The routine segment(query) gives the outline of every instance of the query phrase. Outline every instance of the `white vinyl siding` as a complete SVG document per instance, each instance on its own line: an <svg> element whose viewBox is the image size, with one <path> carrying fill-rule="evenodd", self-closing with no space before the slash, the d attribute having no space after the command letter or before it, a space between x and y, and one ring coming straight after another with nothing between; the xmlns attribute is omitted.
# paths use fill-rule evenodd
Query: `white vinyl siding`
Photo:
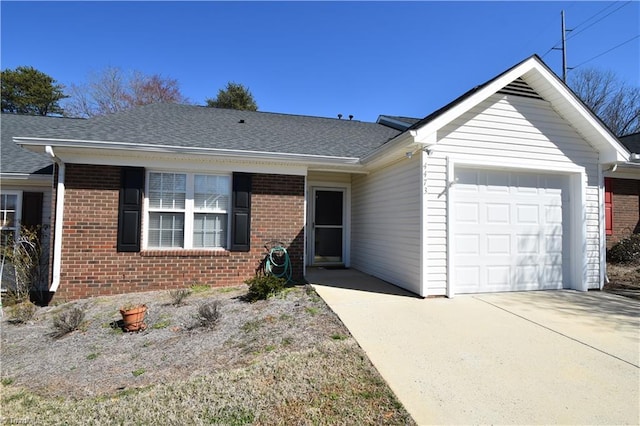
<svg viewBox="0 0 640 426"><path fill-rule="evenodd" d="M307 182L321 182L325 184L333 183L340 184L349 184L351 181L351 175L347 173L324 172L316 171L309 171L307 178Z"/></svg>
<svg viewBox="0 0 640 426"><path fill-rule="evenodd" d="M420 260L421 252L420 218L421 206L421 181L420 156L416 155L411 159L406 158L366 175L354 175L352 181L352 248L351 263L354 268L385 280L416 293L420 293L421 264Z"/></svg>
<svg viewBox="0 0 640 426"><path fill-rule="evenodd" d="M426 177L426 211L425 215L426 227L425 259L426 265L426 293L432 295L445 295L447 288L447 203L446 195L447 188L447 163L446 158L434 154L427 158Z"/></svg>
<svg viewBox="0 0 640 426"><path fill-rule="evenodd" d="M428 267L427 281L429 294L445 294L447 281L447 240L440 235L447 230L447 161L462 161L477 163L490 162L508 168L545 171L552 170L562 172L564 168L568 173L582 167L585 172L585 192L587 279L588 288L599 288L600 264L598 154L546 101L500 94L495 94L438 131L438 141L427 161L427 252L426 256ZM570 262L580 262L580 255L575 253Z"/></svg>

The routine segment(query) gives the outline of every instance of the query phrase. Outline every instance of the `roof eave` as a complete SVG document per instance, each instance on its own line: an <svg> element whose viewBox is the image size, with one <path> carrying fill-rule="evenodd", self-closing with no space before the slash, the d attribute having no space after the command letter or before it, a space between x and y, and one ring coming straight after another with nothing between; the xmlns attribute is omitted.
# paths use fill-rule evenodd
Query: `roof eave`
<svg viewBox="0 0 640 426"><path fill-rule="evenodd" d="M361 159L361 163L366 167L370 168L379 166L395 159L394 153L402 152L416 143L413 133L409 131L400 134L365 156Z"/></svg>
<svg viewBox="0 0 640 426"><path fill-rule="evenodd" d="M6 186L11 182L18 182L21 184L29 184L29 183L37 185L40 184L46 184L50 182L52 178L52 174L42 174L24 173L20 173L2 172L0 175L0 180L2 180L4 186Z"/></svg>
<svg viewBox="0 0 640 426"><path fill-rule="evenodd" d="M105 152L127 151L141 153L169 154L178 155L194 155L243 160L286 162L290 164L323 166L322 165L354 167L361 168L360 159L356 157L342 157L306 154L271 152L248 150L243 150L174 146L136 143L105 141L77 140L17 137L13 139L18 145L36 152L44 152L46 145L67 151L98 150Z"/></svg>

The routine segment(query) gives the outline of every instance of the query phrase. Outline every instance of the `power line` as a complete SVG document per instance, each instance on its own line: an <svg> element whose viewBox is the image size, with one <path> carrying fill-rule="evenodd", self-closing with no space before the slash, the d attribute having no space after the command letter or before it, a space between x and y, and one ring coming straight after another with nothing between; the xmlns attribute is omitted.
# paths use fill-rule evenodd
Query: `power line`
<svg viewBox="0 0 640 426"><path fill-rule="evenodd" d="M573 30L577 30L579 28L587 22L591 20L603 12L607 9L611 7L615 6L616 3L611 3L599 11L582 22L573 28Z"/></svg>
<svg viewBox="0 0 640 426"><path fill-rule="evenodd" d="M587 60L571 68L572 70L577 68L589 62L606 54L640 37L640 34L639 34L624 42L618 45Z"/></svg>
<svg viewBox="0 0 640 426"><path fill-rule="evenodd" d="M581 30L576 32L572 32L570 36L566 39L568 40L571 39L576 36L583 32L594 25L600 22L612 14L631 3L631 1L628 1L621 6L610 12L596 21L592 23L586 27ZM578 28L577 26L574 30ZM585 20L583 23L586 22Z"/></svg>
<svg viewBox="0 0 640 426"><path fill-rule="evenodd" d="M592 26L605 19L605 18L631 3L633 2L630 0L619 7L612 11L607 14L583 29L576 32L572 32L579 28L586 23L590 21L603 12L609 8L614 6L617 3L612 3L608 5L579 24L572 29L566 31L571 33L566 39L565 41L569 40L581 33ZM558 41L542 55L542 59L549 53L553 50L558 50L557 45L563 41L561 40Z"/></svg>

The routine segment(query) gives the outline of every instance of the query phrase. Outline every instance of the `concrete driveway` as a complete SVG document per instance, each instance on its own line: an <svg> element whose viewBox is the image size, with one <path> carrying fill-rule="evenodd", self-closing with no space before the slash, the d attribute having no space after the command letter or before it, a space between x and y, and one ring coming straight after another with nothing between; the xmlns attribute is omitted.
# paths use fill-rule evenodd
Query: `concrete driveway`
<svg viewBox="0 0 640 426"><path fill-rule="evenodd" d="M355 270L334 270L310 269L306 277L347 327L418 424L640 424L640 302L602 292L549 291L471 295L446 298L423 299Z"/></svg>

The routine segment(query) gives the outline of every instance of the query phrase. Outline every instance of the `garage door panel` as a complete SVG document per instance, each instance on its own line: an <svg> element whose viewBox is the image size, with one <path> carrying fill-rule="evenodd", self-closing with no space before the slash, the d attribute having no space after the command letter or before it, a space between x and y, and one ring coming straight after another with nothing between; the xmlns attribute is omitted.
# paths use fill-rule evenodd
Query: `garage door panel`
<svg viewBox="0 0 640 426"><path fill-rule="evenodd" d="M516 267L516 279L519 285L523 286L528 289L532 289L538 285L540 277L539 276L539 266L534 264L530 265L521 265Z"/></svg>
<svg viewBox="0 0 640 426"><path fill-rule="evenodd" d="M511 265L497 265L493 266L486 266L486 277L487 289L485 290L492 291L498 291L502 288L509 285L510 281L511 269Z"/></svg>
<svg viewBox="0 0 640 426"><path fill-rule="evenodd" d="M555 254L562 254L563 245L563 241L562 234L555 234L553 235L545 235L545 250L548 255Z"/></svg>
<svg viewBox="0 0 640 426"><path fill-rule="evenodd" d="M540 221L540 214L538 205L516 204L516 210L517 214L516 219L518 224L533 224L537 225Z"/></svg>
<svg viewBox="0 0 640 426"><path fill-rule="evenodd" d="M534 175L516 175L515 191L519 193L532 194L537 194L539 190L538 176Z"/></svg>
<svg viewBox="0 0 640 426"><path fill-rule="evenodd" d="M455 292L464 293L562 288L568 241L563 225L568 215L568 181L566 177L541 174L467 169L456 169L456 184L454 188L454 198L452 254L454 266Z"/></svg>
<svg viewBox="0 0 640 426"><path fill-rule="evenodd" d="M510 222L511 213L510 204L506 203L487 203L485 211L486 211L486 222L489 224L505 224Z"/></svg>
<svg viewBox="0 0 640 426"><path fill-rule="evenodd" d="M540 253L539 240L539 235L537 234L525 235L527 234L520 234L516 236L516 249L517 247L516 254L519 255L536 255L536 256Z"/></svg>
<svg viewBox="0 0 640 426"><path fill-rule="evenodd" d="M563 273L561 265L545 265L545 267L543 270L543 276L542 274L543 284L547 285L546 289L559 289L563 288Z"/></svg>
<svg viewBox="0 0 640 426"><path fill-rule="evenodd" d="M507 193L510 191L509 186L509 178L508 174L502 173L492 173L487 176L487 184L485 190L489 193Z"/></svg>
<svg viewBox="0 0 640 426"><path fill-rule="evenodd" d="M457 190L461 192L472 192L476 193L480 190L479 183L479 176L478 172L469 170L461 170L456 173L456 180Z"/></svg>
<svg viewBox="0 0 640 426"><path fill-rule="evenodd" d="M480 222L479 207L476 203L464 203L460 202L455 204L454 209L455 220L459 223L473 224L477 224Z"/></svg>
<svg viewBox="0 0 640 426"><path fill-rule="evenodd" d="M511 252L511 235L507 234L508 235L486 235L486 253L490 255L502 255L509 256Z"/></svg>
<svg viewBox="0 0 640 426"><path fill-rule="evenodd" d="M471 292L480 286L480 273L481 275L480 267L476 266L468 266L466 267L457 267L455 270L455 274L457 278L458 286L461 292Z"/></svg>
<svg viewBox="0 0 640 426"><path fill-rule="evenodd" d="M481 252L480 249L480 236L477 234L457 234L455 237L455 244L457 248L457 255L472 255L479 256Z"/></svg>
<svg viewBox="0 0 640 426"><path fill-rule="evenodd" d="M545 207L545 222L549 224L562 224L562 205L549 205Z"/></svg>

